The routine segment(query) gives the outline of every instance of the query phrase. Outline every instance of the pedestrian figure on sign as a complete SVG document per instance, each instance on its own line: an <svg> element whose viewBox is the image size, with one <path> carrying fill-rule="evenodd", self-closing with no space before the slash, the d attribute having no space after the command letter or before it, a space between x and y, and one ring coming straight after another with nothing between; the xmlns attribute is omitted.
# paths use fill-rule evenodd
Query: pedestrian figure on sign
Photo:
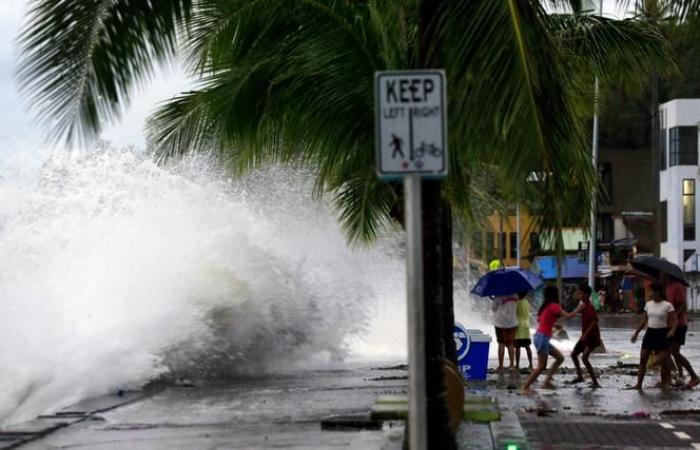
<svg viewBox="0 0 700 450"><path fill-rule="evenodd" d="M521 348L525 349L529 363L529 369L533 370L533 364L531 348L530 325L530 304L528 300L526 292L521 292L517 294L519 298L516 308L516 314L518 322L518 327L516 331L515 341L516 357L516 368L520 368L520 360Z"/></svg>
<svg viewBox="0 0 700 450"><path fill-rule="evenodd" d="M669 350L677 368L678 374L677 385L683 385L683 369L685 368L690 376L690 380L685 387L692 388L699 384L700 380L687 358L680 353L681 346L685 345L685 341L687 330L688 320L686 294L686 290L682 283L662 273L661 280L665 288L666 300L673 305L677 319L677 325L675 334L671 337Z"/></svg>
<svg viewBox="0 0 700 450"><path fill-rule="evenodd" d="M667 389L670 385L669 348L669 343L676 331L677 321L674 306L669 302L662 299L663 286L655 281L651 286L651 300L646 303L644 316L631 339L632 343L636 342L639 332L649 325L643 337L638 374L638 379L636 384L627 388L641 390L651 352L654 351L658 353L658 359L661 370L661 382L660 387Z"/></svg>
<svg viewBox="0 0 700 450"><path fill-rule="evenodd" d="M577 377L569 382L572 384L583 382L584 380L579 361L578 356L582 354L582 361L591 379L590 388L596 388L600 387L593 368L589 360L589 356L596 348L602 344L598 322L598 317L590 298L592 291L591 287L584 283L581 283L575 295L579 303L577 307L574 311L574 314L581 313L582 334L571 354L577 373Z"/></svg>
<svg viewBox="0 0 700 450"><path fill-rule="evenodd" d="M393 147L392 158L396 158L397 154L402 158L404 158L404 155L402 147L403 143L403 140L394 134L392 132L392 136L391 145Z"/></svg>
<svg viewBox="0 0 700 450"><path fill-rule="evenodd" d="M559 294L558 289L554 286L547 286L544 290L544 300L538 311L538 327L534 337L533 342L538 354L538 363L537 367L529 376L523 388L523 393L527 395L532 393L531 385L535 382L541 373L545 371L549 354L555 358L555 362L551 367L544 382L540 387L544 389L555 389L552 380L554 375L564 360L564 358L559 350L550 343L554 325L558 318L561 317L568 319L576 314L564 311L560 305Z"/></svg>

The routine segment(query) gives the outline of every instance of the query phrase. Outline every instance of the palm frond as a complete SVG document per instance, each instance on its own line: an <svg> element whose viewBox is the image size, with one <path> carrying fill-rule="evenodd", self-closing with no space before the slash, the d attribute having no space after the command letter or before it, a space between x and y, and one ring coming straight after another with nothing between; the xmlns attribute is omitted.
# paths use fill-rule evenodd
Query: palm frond
<svg viewBox="0 0 700 450"><path fill-rule="evenodd" d="M579 64L582 72L597 76L605 81L638 80L646 80L647 74L655 71L662 75L668 75L678 71L673 56L673 50L658 28L651 23L634 19L616 20L593 16L553 15L548 22L550 32L561 46L565 56L565 60L573 66Z"/></svg>
<svg viewBox="0 0 700 450"><path fill-rule="evenodd" d="M164 60L175 52L177 31L191 13L192 0L165 0L157 2L138 0L33 0L26 25L19 36L20 58L18 73L20 88L39 117L50 130L50 136L55 140L65 139L74 142L95 137L103 124L119 116L128 104L133 86L151 76L155 62Z"/></svg>
<svg viewBox="0 0 700 450"><path fill-rule="evenodd" d="M334 195L334 203L340 214L340 222L347 234L350 242L357 245L370 242L387 229L390 223L390 212L396 203L397 197L388 185L378 180L374 170L366 170L356 173L345 179Z"/></svg>
<svg viewBox="0 0 700 450"><path fill-rule="evenodd" d="M547 15L536 2L525 0L497 2L486 0L473 0L468 2L455 2L448 13L444 29L451 31L443 40L447 46L447 66L452 100L450 104L450 133L454 148L461 145L465 150L455 154L451 167L466 167L474 159L494 165L505 176L501 178L506 190L512 192L523 190L532 174L539 174L548 180L540 194L552 199L579 185L589 198L594 195L597 179L586 150L585 135L572 98L558 44L548 32ZM559 220L554 216L542 216L542 228L557 227ZM460 182L450 176L452 183Z"/></svg>

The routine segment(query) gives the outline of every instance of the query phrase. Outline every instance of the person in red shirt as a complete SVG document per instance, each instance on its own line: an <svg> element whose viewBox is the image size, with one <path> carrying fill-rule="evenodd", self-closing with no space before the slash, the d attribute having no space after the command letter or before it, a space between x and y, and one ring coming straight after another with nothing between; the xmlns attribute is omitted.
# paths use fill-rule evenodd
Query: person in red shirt
<svg viewBox="0 0 700 450"><path fill-rule="evenodd" d="M532 393L531 386L537 379L541 373L545 371L547 364L548 356L551 355L555 358L555 362L550 369L544 382L541 387L545 389L554 389L555 387L552 383L552 378L564 360L563 356L557 348L550 344L553 328L555 323L559 317L563 317L567 319L572 317L576 314L564 311L559 304L559 294L558 289L554 286L547 286L544 290L544 300L538 311L538 327L533 339L533 343L537 351L538 357L538 364L536 369L531 373L523 387L523 393L528 394Z"/></svg>
<svg viewBox="0 0 700 450"><path fill-rule="evenodd" d="M676 331L674 335L670 340L670 352L678 371L678 380L681 384L683 380L683 369L685 368L690 376L690 380L685 387L692 388L699 384L700 380L687 358L680 353L681 346L685 345L685 341L688 323L688 317L685 285L663 273L661 273L661 281L665 288L665 292L666 300L672 304L675 310L677 321Z"/></svg>
<svg viewBox="0 0 700 450"><path fill-rule="evenodd" d="M598 317L594 307L589 299L592 292L591 287L584 283L581 283L576 292L576 299L580 302L572 314L581 313L582 335L575 346L571 355L577 372L577 377L569 382L572 384L579 383L584 381L579 361L578 356L582 354L582 360L591 379L590 388L596 388L600 387L589 359L590 354L602 343L598 323Z"/></svg>

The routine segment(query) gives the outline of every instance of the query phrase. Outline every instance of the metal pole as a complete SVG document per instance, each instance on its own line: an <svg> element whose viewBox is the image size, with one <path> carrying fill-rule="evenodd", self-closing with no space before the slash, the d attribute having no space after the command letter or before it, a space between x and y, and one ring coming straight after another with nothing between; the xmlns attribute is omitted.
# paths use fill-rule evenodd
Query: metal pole
<svg viewBox="0 0 700 450"><path fill-rule="evenodd" d="M592 289L595 289L596 253L597 229L596 199L597 189L592 199L591 204L589 252L589 265L588 282ZM592 163L594 168L597 172L598 146L598 105L599 83L597 76L595 82L595 92L594 109L593 126Z"/></svg>
<svg viewBox="0 0 700 450"><path fill-rule="evenodd" d="M589 264L588 283L591 288L595 290L596 254L597 232L597 212L596 214L597 205L596 198L597 194L597 189L592 199L591 204L589 252ZM598 146L598 133L599 87L599 81L597 75L594 82L594 112L593 121L592 144L592 166L597 174ZM601 0L599 4L599 13L602 17L603 2Z"/></svg>
<svg viewBox="0 0 700 450"><path fill-rule="evenodd" d="M516 266L521 268L521 239L520 218L520 210L519 203L516 203Z"/></svg>
<svg viewBox="0 0 700 450"><path fill-rule="evenodd" d="M408 174L404 179L405 215L407 246L407 291L408 333L409 397L409 442L411 450L427 450L427 418L426 371L423 276L422 242L421 203L421 178L415 174Z"/></svg>

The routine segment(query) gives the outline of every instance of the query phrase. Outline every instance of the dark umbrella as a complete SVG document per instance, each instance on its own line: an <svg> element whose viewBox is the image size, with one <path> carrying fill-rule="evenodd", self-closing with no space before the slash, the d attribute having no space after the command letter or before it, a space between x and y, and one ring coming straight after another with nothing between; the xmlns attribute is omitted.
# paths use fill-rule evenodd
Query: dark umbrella
<svg viewBox="0 0 700 450"><path fill-rule="evenodd" d="M539 275L524 269L501 269L489 272L480 278L471 292L482 297L491 296L498 296L509 295L520 292L528 292L535 289L543 283L543 278Z"/></svg>
<svg viewBox="0 0 700 450"><path fill-rule="evenodd" d="M662 272L673 278L681 282L686 286L690 286L689 285L681 268L675 264L667 260L653 256L638 256L630 262L633 268L658 279Z"/></svg>

